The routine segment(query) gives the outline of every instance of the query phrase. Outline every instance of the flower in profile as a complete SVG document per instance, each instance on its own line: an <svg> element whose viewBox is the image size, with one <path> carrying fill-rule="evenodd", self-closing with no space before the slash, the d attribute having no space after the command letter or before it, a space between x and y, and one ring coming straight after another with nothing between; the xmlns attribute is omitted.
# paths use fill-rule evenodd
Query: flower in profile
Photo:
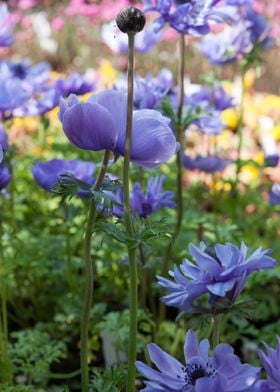
<svg viewBox="0 0 280 392"><path fill-rule="evenodd" d="M101 38L104 43L115 53L127 53L128 49L128 41L126 36L118 29L116 29L114 22L102 25L101 34ZM161 40L162 36L162 32L155 32L152 26L149 26L140 32L135 36L135 51L136 51L142 54L145 54L151 51L157 43Z"/></svg>
<svg viewBox="0 0 280 392"><path fill-rule="evenodd" d="M11 20L7 5L5 4L0 4L0 48L3 47L8 47L12 45L14 41L12 34L12 30L13 24Z"/></svg>
<svg viewBox="0 0 280 392"><path fill-rule="evenodd" d="M126 116L127 98L126 94L120 91L108 90L93 95L84 103L80 103L75 95L70 95L68 100L61 99L59 117L62 123L64 132L72 144L82 149L95 151L108 150L114 152L116 158L121 155L123 156L125 151ZM176 141L174 134L169 126L170 120L163 116L159 112L152 110L144 109L133 112L133 121L131 155L131 161L141 166L152 168L158 166L167 161L177 152L179 145Z"/></svg>
<svg viewBox="0 0 280 392"><path fill-rule="evenodd" d="M170 191L162 191L163 184L166 176L155 176L157 177L152 177L148 180L147 189L146 193L143 192L140 183L135 183L132 190L130 194L130 204L132 212L137 214L142 218L146 218L150 215L155 212L159 209L163 207L171 208L175 208L176 204L172 199L174 197L174 193ZM114 202L112 210L112 214L120 218L122 218L124 214L123 205L123 192L121 188L114 192L107 192L107 194L112 201Z"/></svg>
<svg viewBox="0 0 280 392"><path fill-rule="evenodd" d="M214 307L218 304L224 304L226 307L232 305L245 286L247 277L254 272L263 269L273 268L277 262L269 256L270 250L263 250L259 247L251 256L247 257L247 248L243 242L239 248L232 243L228 243L224 245L220 244L213 246L207 246L202 242L198 248L191 243L189 247L189 252L196 262L195 264L185 258L180 266L180 270L175 266L173 271L168 272L174 279L174 281L158 276L158 281L161 286L167 289L168 294L161 299L167 305L181 308L184 312L188 312L195 308L194 301L208 292L209 298L209 304Z"/></svg>
<svg viewBox="0 0 280 392"><path fill-rule="evenodd" d="M198 154L193 158L192 158L188 155L185 154L183 157L183 166L188 169L191 170L199 170L208 173L214 173L218 171L223 171L231 162L232 164L232 160L227 159L223 159L221 158L217 155L208 156L204 157L199 154Z"/></svg>
<svg viewBox="0 0 280 392"><path fill-rule="evenodd" d="M260 392L276 392L280 390L280 337L277 337L277 344L275 350L271 347L264 343L266 348L266 354L262 350L258 350L259 355L262 365L266 371L267 377L266 381L261 381L261 385Z"/></svg>
<svg viewBox="0 0 280 392"><path fill-rule="evenodd" d="M95 164L91 162L83 161L77 159L71 160L53 159L47 162L37 162L31 169L34 178L38 184L44 189L49 192L50 192L59 179L59 176L64 173L69 173L79 180L89 184L93 186L94 180L93 175L95 171Z"/></svg>
<svg viewBox="0 0 280 392"><path fill-rule="evenodd" d="M210 30L209 23L212 22L223 22L231 18L223 7L215 7L219 0L207 0L209 1L201 0L180 1L172 0L144 0L145 7L144 12L154 11L160 13L160 17L154 21L155 31L161 30L165 24L169 24L173 28L180 33L198 36L208 34Z"/></svg>
<svg viewBox="0 0 280 392"><path fill-rule="evenodd" d="M152 76L148 75L145 77L136 76L134 79L134 109L153 109L157 108L163 99L171 90L173 86L173 77L171 71L167 69L162 69L159 73L156 78L152 78ZM127 83L123 81L118 81L114 86L115 89L119 91L127 92Z"/></svg>
<svg viewBox="0 0 280 392"><path fill-rule="evenodd" d="M275 205L280 205L280 184L274 184L272 187L272 189L269 195L269 200L270 204Z"/></svg>
<svg viewBox="0 0 280 392"><path fill-rule="evenodd" d="M247 392L258 380L260 376L260 369L247 364L242 364L231 346L227 344L220 344L215 347L212 356L209 356L209 351L210 345L208 340L204 339L199 343L196 333L190 329L186 335L184 349L184 353L186 364L183 364L160 348L157 344L152 343L147 346L148 352L151 360L156 366L158 370L153 369L142 362L136 361L137 370L149 381L145 381L145 388L140 390L147 392L175 392L179 391L184 392Z"/></svg>
<svg viewBox="0 0 280 392"><path fill-rule="evenodd" d="M131 207L140 217L145 218L162 207L175 208L176 204L172 199L174 195L174 192L168 191L162 192L163 183L165 178L164 176L156 176L158 177L153 177L148 180L147 190L146 194L144 194L139 183L134 184L132 192L130 196L130 201Z"/></svg>
<svg viewBox="0 0 280 392"><path fill-rule="evenodd" d="M87 81L84 76L80 75L79 73L75 72L76 73L72 73L69 77L62 79L58 79L56 82L55 87L60 93L62 97L65 97L71 94L82 95L91 92L96 89L97 85L97 81Z"/></svg>
<svg viewBox="0 0 280 392"><path fill-rule="evenodd" d="M238 21L231 26L224 29L224 31L218 34L210 34L204 38L200 46L201 51L204 56L207 57L211 64L216 65L221 65L234 62L253 52L256 48L259 52L262 50L267 48L272 44L271 31L264 18L256 12L251 7L247 7L240 15Z"/></svg>

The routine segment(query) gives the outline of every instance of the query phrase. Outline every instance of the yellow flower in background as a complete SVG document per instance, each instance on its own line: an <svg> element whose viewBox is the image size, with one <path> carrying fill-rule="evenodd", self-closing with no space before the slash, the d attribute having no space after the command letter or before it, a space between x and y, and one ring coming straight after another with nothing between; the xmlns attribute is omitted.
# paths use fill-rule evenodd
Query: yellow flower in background
<svg viewBox="0 0 280 392"><path fill-rule="evenodd" d="M100 64L100 66L98 70L99 78L101 84L108 88L109 87L111 87L114 82L115 81L117 76L117 72L113 67L111 63L107 60L103 59Z"/></svg>
<svg viewBox="0 0 280 392"><path fill-rule="evenodd" d="M275 126L271 129L271 132L274 138L278 141L280 141L280 124L279 124Z"/></svg>
<svg viewBox="0 0 280 392"><path fill-rule="evenodd" d="M221 114L222 121L226 124L227 127L231 129L235 129L237 127L238 121L238 113L235 109L231 108L224 110Z"/></svg>
<svg viewBox="0 0 280 392"><path fill-rule="evenodd" d="M13 124L12 127L15 128L20 129L27 133L32 133L38 130L38 121L39 121L37 117L26 117L24 118L16 118L13 120Z"/></svg>
<svg viewBox="0 0 280 392"><path fill-rule="evenodd" d="M256 73L254 69L250 69L245 73L244 80L245 89L248 90L249 90L254 86L256 79Z"/></svg>

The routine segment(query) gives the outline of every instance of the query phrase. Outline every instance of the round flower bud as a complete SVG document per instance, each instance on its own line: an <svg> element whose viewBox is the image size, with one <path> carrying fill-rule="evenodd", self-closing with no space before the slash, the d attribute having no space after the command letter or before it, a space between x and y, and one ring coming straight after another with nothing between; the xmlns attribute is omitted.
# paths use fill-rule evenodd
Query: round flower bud
<svg viewBox="0 0 280 392"><path fill-rule="evenodd" d="M122 32L124 33L131 34L129 33L135 34L143 30L146 20L144 13L140 10L134 7L130 6L125 8L121 10L117 16L116 21L117 25Z"/></svg>

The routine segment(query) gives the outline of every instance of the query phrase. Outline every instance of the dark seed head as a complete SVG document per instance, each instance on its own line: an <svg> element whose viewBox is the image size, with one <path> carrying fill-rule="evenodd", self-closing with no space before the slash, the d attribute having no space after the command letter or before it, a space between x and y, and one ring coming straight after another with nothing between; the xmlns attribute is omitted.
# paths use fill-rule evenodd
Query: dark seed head
<svg viewBox="0 0 280 392"><path fill-rule="evenodd" d="M131 34L135 34L143 30L146 20L144 13L140 10L134 7L130 6L125 8L121 10L117 16L116 21L117 25L122 32L124 33Z"/></svg>

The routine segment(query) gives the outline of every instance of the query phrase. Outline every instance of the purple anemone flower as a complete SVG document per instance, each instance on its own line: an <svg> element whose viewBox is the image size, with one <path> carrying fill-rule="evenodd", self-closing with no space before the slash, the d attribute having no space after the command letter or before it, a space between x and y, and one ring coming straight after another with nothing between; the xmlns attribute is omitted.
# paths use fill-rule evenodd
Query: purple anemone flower
<svg viewBox="0 0 280 392"><path fill-rule="evenodd" d="M143 392L228 392L247 392L256 382L260 376L260 369L247 364L242 364L231 346L227 344L220 344L215 347L212 356L209 356L209 351L210 345L208 340L204 339L199 343L195 331L189 330L186 335L184 349L184 353L186 364L183 364L167 353L154 343L149 344L147 348L151 360L159 370L152 369L142 362L136 361L137 370L149 381L145 381L145 388L140 390Z"/></svg>
<svg viewBox="0 0 280 392"><path fill-rule="evenodd" d="M34 178L39 185L44 189L49 192L51 192L52 188L57 182L60 174L67 173L73 174L78 180L85 182L93 186L94 180L93 175L95 171L95 164L91 162L85 161L81 161L77 159L71 160L53 159L47 162L39 162L34 165L31 169Z"/></svg>
<svg viewBox="0 0 280 392"><path fill-rule="evenodd" d="M108 24L103 24L101 32L101 38L104 43L115 53L127 53L128 49L128 41L126 36L118 28L117 30L114 22L113 22ZM151 51L157 43L161 40L162 36L162 32L155 32L152 26L149 26L136 35L135 40L135 50L141 54L145 54Z"/></svg>
<svg viewBox="0 0 280 392"><path fill-rule="evenodd" d="M154 21L155 31L161 30L165 24L169 24L173 28L180 33L198 36L208 34L210 30L209 23L212 22L224 22L227 20L231 19L227 11L221 7L215 7L220 0L193 0L180 2L175 0L144 0L145 7L144 11L154 11L160 13L160 17Z"/></svg>
<svg viewBox="0 0 280 392"><path fill-rule="evenodd" d="M148 75L144 78L136 76L134 80L134 105L135 109L153 109L157 108L163 99L171 90L173 86L173 77L171 72L167 69L162 69L156 78L152 78L152 76ZM126 81L119 81L114 87L116 90L126 92L127 90L127 85Z"/></svg>
<svg viewBox="0 0 280 392"><path fill-rule="evenodd" d="M146 218L150 215L155 212L162 207L175 208L176 204L172 199L174 197L174 193L170 191L166 191L162 192L163 183L166 176L157 176L149 179L148 181L146 194L143 193L140 183L135 183L132 190L130 194L130 204L132 212L138 214L142 218ZM118 189L118 191L114 193L112 192L106 192L112 201L118 203L117 205L113 205L112 214L122 219L124 213L123 206L123 193L122 189Z"/></svg>
<svg viewBox="0 0 280 392"><path fill-rule="evenodd" d="M275 350L271 347L264 343L266 348L266 354L262 350L258 350L259 355L262 365L266 372L268 378L264 381L260 382L260 392L278 392L280 389L280 337L277 337L277 344Z"/></svg>
<svg viewBox="0 0 280 392"><path fill-rule="evenodd" d="M193 93L189 98L190 103L194 105L211 107L217 111L222 111L235 106L233 97L227 94L223 87L220 86L212 88L203 86L202 85L198 92Z"/></svg>
<svg viewBox="0 0 280 392"><path fill-rule="evenodd" d="M12 45L14 41L12 34L12 30L13 24L10 18L10 16L7 5L5 4L1 4L0 7L0 48L3 47L8 47Z"/></svg>
<svg viewBox="0 0 280 392"><path fill-rule="evenodd" d="M270 204L275 205L280 205L280 183L278 184L274 184L272 187L272 189L269 195L269 200Z"/></svg>
<svg viewBox="0 0 280 392"><path fill-rule="evenodd" d="M127 95L123 92L112 90L108 90L93 95L84 103L80 103L75 95L70 95L68 100L61 99L59 117L62 123L64 132L72 144L82 149L95 151L106 150L110 150L115 153L116 158L120 155L124 156L125 148L126 118L127 106ZM145 109L133 112L133 121L131 155L131 161L141 166L150 168L159 166L169 160L179 150L179 145L176 141L174 134L169 126L170 120L159 113L159 112L152 110Z"/></svg>
<svg viewBox="0 0 280 392"><path fill-rule="evenodd" d="M0 191L4 189L9 183L11 180L11 175L7 167L2 164L4 163L1 163L0 166Z"/></svg>
<svg viewBox="0 0 280 392"><path fill-rule="evenodd" d="M84 76L83 76L78 73L74 73L65 79L59 79L56 81L55 88L60 92L61 96L65 97L71 94L82 95L93 91L96 89L97 85L96 81L94 81L90 82L86 80Z"/></svg>
<svg viewBox="0 0 280 392"><path fill-rule="evenodd" d="M24 103L30 95L30 94L26 92L23 88L22 84L18 80L14 79L3 79L2 80L0 76L0 117L4 118L9 115L10 112Z"/></svg>
<svg viewBox="0 0 280 392"><path fill-rule="evenodd" d="M220 244L213 246L207 246L202 242L199 248L190 243L189 250L190 253L197 263L195 264L185 258L180 266L180 271L175 265L174 270L168 273L174 278L174 282L159 276L157 278L160 285L168 290L168 294L161 299L167 305L181 308L184 312L188 312L194 309L193 302L204 294L209 293L209 303L213 306L220 304L231 305L236 299L243 289L245 285L247 277L252 273L259 270L272 268L277 264L275 260L268 256L271 250L263 250L259 247L251 256L247 257L247 248L243 242L240 248L230 243L224 245Z"/></svg>
<svg viewBox="0 0 280 392"><path fill-rule="evenodd" d="M234 62L252 52L257 45L259 49L267 49L272 43L272 39L270 35L271 31L263 17L255 12L250 6L242 14L238 20L238 22L227 28L222 33L216 34L210 34L204 38L200 46L201 51L204 56L207 57L211 64L216 65L221 65Z"/></svg>
<svg viewBox="0 0 280 392"><path fill-rule="evenodd" d="M144 194L139 183L134 184L132 192L130 198L131 203L131 207L140 217L145 218L162 207L175 208L176 204L172 199L174 196L174 192L168 191L162 192L163 183L165 178L164 176L159 176L148 179L147 191L146 194Z"/></svg>
<svg viewBox="0 0 280 392"><path fill-rule="evenodd" d="M228 159L223 159L216 155L215 155L204 157L199 154L194 158L192 158L189 156L185 154L183 157L183 166L188 169L191 170L199 170L208 173L214 173L218 171L222 171L233 161Z"/></svg>

